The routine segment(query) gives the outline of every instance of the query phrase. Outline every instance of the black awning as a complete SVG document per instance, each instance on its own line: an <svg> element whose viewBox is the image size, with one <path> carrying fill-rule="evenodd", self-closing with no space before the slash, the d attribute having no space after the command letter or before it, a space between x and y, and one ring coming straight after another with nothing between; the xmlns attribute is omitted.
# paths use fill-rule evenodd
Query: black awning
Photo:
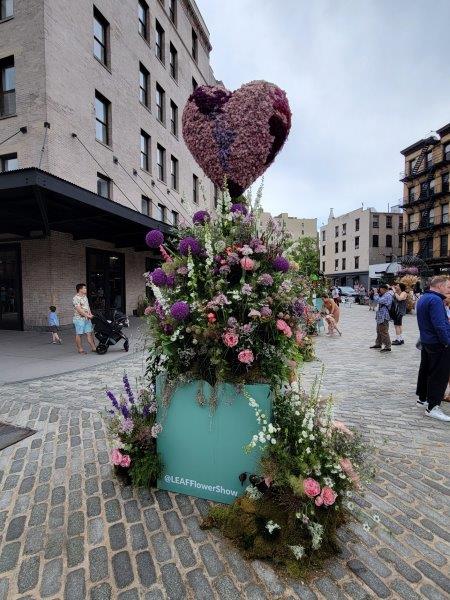
<svg viewBox="0 0 450 600"><path fill-rule="evenodd" d="M129 208L36 168L30 168L0 173L0 241L15 239L29 239L47 237L52 230L71 234L74 239L95 239L113 243L119 248L132 247L138 250L145 250L145 235L149 229L158 229L165 233L171 233L172 227Z"/></svg>

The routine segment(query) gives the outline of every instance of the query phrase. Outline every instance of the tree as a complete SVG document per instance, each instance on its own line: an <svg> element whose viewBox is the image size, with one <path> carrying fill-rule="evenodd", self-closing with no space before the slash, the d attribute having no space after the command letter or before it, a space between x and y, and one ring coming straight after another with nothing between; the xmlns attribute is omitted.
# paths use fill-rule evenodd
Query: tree
<svg viewBox="0 0 450 600"><path fill-rule="evenodd" d="M296 242L297 246L294 253L295 261L298 263L300 272L305 276L318 275L320 262L318 245L316 239L312 237L303 237Z"/></svg>

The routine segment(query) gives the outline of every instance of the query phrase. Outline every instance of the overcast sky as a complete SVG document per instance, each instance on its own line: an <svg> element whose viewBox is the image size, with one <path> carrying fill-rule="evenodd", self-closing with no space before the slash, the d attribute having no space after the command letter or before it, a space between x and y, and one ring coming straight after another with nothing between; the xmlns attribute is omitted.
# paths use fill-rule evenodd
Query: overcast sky
<svg viewBox="0 0 450 600"><path fill-rule="evenodd" d="M330 206L337 215L363 206L384 210L397 203L402 194L402 185L397 178L404 165L399 151L450 121L450 0L196 0L210 31L213 48L211 59L216 78L233 90L252 80L265 78L286 90L293 115L293 126L286 145L265 175L264 208L276 214L282 211L301 217L318 217L319 225L328 217Z"/></svg>

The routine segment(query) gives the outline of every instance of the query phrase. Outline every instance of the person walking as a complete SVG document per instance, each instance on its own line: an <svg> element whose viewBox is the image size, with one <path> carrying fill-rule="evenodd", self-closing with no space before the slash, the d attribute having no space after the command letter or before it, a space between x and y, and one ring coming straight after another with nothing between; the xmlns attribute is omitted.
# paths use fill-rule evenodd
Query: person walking
<svg viewBox="0 0 450 600"><path fill-rule="evenodd" d="M416 393L418 397L417 404L426 407L425 415L441 421L450 422L450 416L442 412L441 405L450 376L450 325L443 302L450 293L450 279L445 276L434 276L431 281L429 289L425 291L418 301L416 311L420 334L421 348L421 359L418 376Z"/></svg>
<svg viewBox="0 0 450 600"><path fill-rule="evenodd" d="M384 284L381 284L378 289L378 294L374 294L374 300L378 307L375 317L377 326L376 327L377 337L374 345L369 348L374 349L380 349L381 353L391 352L391 342L389 334L389 327L390 315L389 310L393 300L393 295L388 292L388 286Z"/></svg>
<svg viewBox="0 0 450 600"><path fill-rule="evenodd" d="M61 339L59 335L59 320L58 316L56 312L56 306L49 306L48 321L49 330L52 334L52 342L50 342L54 344L58 343L60 344L62 343Z"/></svg>
<svg viewBox="0 0 450 600"><path fill-rule="evenodd" d="M78 353L82 354L86 354L82 345L82 335L86 335L87 340L92 352L96 352L96 348L93 340L92 333L93 329L91 321L93 315L91 312L88 301L86 284L82 283L76 284L76 294L73 299L74 314L73 318L73 322L75 329L75 342Z"/></svg>
<svg viewBox="0 0 450 600"><path fill-rule="evenodd" d="M407 310L407 297L406 286L404 283L400 283L394 286L394 300L393 300L396 304L397 309L395 313L395 318L393 319L396 335L396 339L392 343L392 345L404 345L402 322L403 318L406 314Z"/></svg>

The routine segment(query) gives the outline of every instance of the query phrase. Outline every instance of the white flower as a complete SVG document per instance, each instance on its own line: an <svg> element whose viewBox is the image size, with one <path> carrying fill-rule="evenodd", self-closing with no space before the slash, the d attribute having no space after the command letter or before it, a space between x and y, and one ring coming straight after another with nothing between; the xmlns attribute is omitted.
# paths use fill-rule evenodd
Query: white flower
<svg viewBox="0 0 450 600"><path fill-rule="evenodd" d="M327 477L326 476L323 480L324 484L329 487L332 487L333 485L333 480L331 478Z"/></svg>
<svg viewBox="0 0 450 600"><path fill-rule="evenodd" d="M266 525L266 529L268 530L271 535L275 529L280 529L282 528L276 523L275 523L271 520L269 520Z"/></svg>
<svg viewBox="0 0 450 600"><path fill-rule="evenodd" d="M349 498L353 497L353 492L351 490L347 490L346 492L346 496Z"/></svg>
<svg viewBox="0 0 450 600"><path fill-rule="evenodd" d="M305 552L304 547L299 545L295 545L297 546L289 546L289 547L292 551L296 559L299 560L304 556Z"/></svg>
<svg viewBox="0 0 450 600"><path fill-rule="evenodd" d="M308 446L305 451L308 455L309 454L311 453L311 450Z"/></svg>
<svg viewBox="0 0 450 600"><path fill-rule="evenodd" d="M262 493L254 486L250 485L246 488L246 492L250 498L254 500L258 500L262 497Z"/></svg>
<svg viewBox="0 0 450 600"><path fill-rule="evenodd" d="M378 514L374 514L372 518L373 518L373 521L377 522L375 523L380 523L380 518Z"/></svg>
<svg viewBox="0 0 450 600"><path fill-rule="evenodd" d="M347 507L350 511L354 510L355 506L355 504L353 502L349 501L347 503Z"/></svg>
<svg viewBox="0 0 450 600"><path fill-rule="evenodd" d="M315 440L315 436L312 434L311 435L310 433L309 440L313 441Z"/></svg>
<svg viewBox="0 0 450 600"><path fill-rule="evenodd" d="M367 532L371 531L370 530L370 527L368 523L364 523L363 525L363 529Z"/></svg>

